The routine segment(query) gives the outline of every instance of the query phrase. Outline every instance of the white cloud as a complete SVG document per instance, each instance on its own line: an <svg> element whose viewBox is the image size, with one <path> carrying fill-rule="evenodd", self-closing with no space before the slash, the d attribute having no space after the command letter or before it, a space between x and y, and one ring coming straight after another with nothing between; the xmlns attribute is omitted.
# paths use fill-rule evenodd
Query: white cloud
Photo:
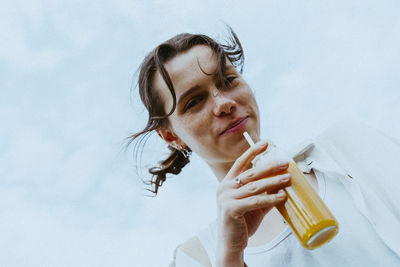
<svg viewBox="0 0 400 267"><path fill-rule="evenodd" d="M3 1L0 10L0 31L2 35L2 40L0 43L0 57L8 64L12 67L26 70L39 69L47 69L55 67L64 57L64 52L62 48L56 47L42 43L42 40L49 37L44 35L41 41L35 40L34 36L40 33L45 25L44 18L43 9L38 2L30 4L28 3L20 3L13 1Z"/></svg>

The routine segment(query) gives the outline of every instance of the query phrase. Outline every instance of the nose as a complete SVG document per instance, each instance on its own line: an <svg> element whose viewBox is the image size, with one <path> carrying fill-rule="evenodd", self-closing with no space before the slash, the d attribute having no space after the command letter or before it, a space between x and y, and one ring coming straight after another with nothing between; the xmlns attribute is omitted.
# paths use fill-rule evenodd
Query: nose
<svg viewBox="0 0 400 267"><path fill-rule="evenodd" d="M227 95L223 94L226 92L219 91L217 95L213 97L215 104L213 111L214 115L216 116L220 116L229 115L233 113L236 108L236 102L231 98Z"/></svg>

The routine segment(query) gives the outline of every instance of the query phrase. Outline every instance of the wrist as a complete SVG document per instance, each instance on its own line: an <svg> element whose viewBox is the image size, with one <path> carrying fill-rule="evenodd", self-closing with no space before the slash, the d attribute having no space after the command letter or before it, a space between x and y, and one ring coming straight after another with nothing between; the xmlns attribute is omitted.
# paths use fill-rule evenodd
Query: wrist
<svg viewBox="0 0 400 267"><path fill-rule="evenodd" d="M236 252L218 251L217 252L217 259L216 266L219 267L242 267L247 266L244 262L244 255L243 251L239 252L235 251Z"/></svg>

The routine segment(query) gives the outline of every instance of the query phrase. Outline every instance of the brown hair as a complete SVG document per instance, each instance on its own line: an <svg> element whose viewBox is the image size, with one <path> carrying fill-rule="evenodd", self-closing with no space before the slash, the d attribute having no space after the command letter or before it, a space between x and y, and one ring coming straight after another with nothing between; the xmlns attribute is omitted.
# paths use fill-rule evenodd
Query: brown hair
<svg viewBox="0 0 400 267"><path fill-rule="evenodd" d="M205 35L184 33L176 36L166 41L158 46L146 56L139 68L138 86L141 99L148 112L148 120L144 129L128 137L128 145L137 138L134 148L135 157L137 157L140 146L144 146L146 137L155 130L168 127L168 118L174 111L176 107L176 97L174 88L170 77L164 66L167 62L179 54L184 52L197 45L207 45L212 49L217 57L217 69L212 73L206 75L214 75L217 81L216 86L225 89L230 83L225 79L226 63L227 58L241 73L243 69L244 57L242 46L238 38L232 29L228 26L230 33L230 37L227 44L222 44ZM152 189L147 189L156 195L159 188L166 179L168 173L175 174L179 174L184 166L190 161L187 154L192 151L188 147L186 152L178 150L169 145L170 154L166 159L159 162L159 166L149 167L149 172L152 176L151 180L146 182ZM159 71L169 90L173 99L173 105L170 111L166 112L161 97L152 84L154 76L157 71Z"/></svg>

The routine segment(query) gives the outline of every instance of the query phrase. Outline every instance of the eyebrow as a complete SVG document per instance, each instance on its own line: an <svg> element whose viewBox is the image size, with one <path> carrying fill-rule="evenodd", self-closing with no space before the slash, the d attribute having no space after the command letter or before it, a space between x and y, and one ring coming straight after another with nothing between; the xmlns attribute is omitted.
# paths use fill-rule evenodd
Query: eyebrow
<svg viewBox="0 0 400 267"><path fill-rule="evenodd" d="M200 86L198 85L196 85L192 87L188 90L183 93L179 98L177 102L178 105L188 96L194 92L200 89Z"/></svg>

